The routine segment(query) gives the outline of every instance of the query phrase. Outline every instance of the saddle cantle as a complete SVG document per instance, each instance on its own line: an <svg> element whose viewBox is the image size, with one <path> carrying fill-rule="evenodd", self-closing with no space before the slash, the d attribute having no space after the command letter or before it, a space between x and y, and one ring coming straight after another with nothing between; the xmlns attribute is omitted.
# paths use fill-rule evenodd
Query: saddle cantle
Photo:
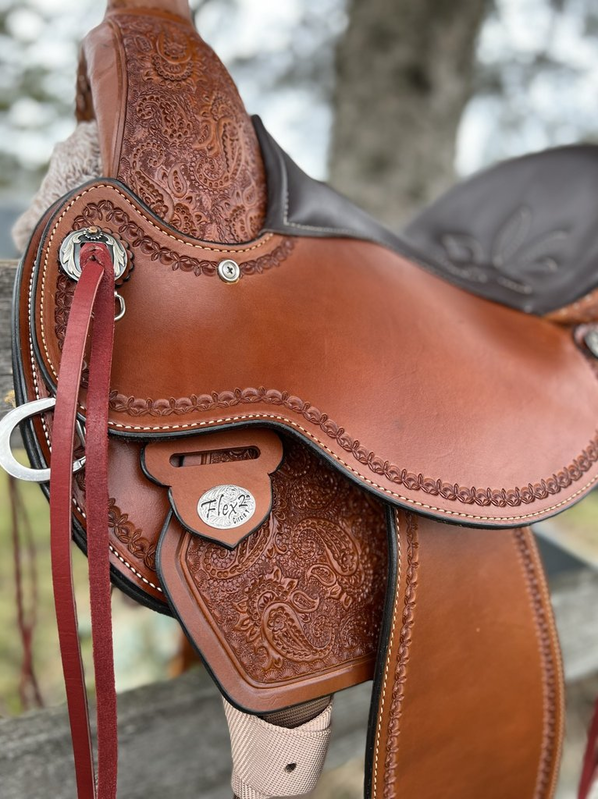
<svg viewBox="0 0 598 799"><path fill-rule="evenodd" d="M78 118L96 123L102 173L54 202L36 226L20 266L15 305L15 385L20 407L2 423L1 437L26 418L25 438L33 469L18 472L27 479L51 481L55 586L76 754L78 797L115 797L116 769L113 679L107 659L97 659L100 754L96 795L68 586L68 526L89 555L95 650L108 643L106 575L136 600L177 617L226 697L235 768L232 787L239 796L300 795L316 784L329 732L329 695L343 688L374 678L366 773L366 796L466 799L543 799L553 795L562 735L562 674L549 600L529 524L566 509L592 489L598 479L598 385L592 343L595 302L594 236L587 218L553 197L550 188L566 181L582 204L591 190L588 176L598 162L595 147L570 148L508 162L459 186L414 220L399 238L326 186L307 177L274 142L258 119L250 120L224 66L193 29L186 3L110 2L106 19L84 42L79 80Z"/></svg>

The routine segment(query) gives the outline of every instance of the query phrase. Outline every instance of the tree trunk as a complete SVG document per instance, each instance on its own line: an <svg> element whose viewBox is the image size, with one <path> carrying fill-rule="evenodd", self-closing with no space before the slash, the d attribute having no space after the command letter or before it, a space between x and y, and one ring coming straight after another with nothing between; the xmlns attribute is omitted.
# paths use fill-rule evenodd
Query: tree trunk
<svg viewBox="0 0 598 799"><path fill-rule="evenodd" d="M471 95L477 37L487 6L487 0L348 0L349 26L337 47L336 62L335 114L330 159L331 184L395 230L407 221L410 216L453 182L456 132L463 109Z"/></svg>

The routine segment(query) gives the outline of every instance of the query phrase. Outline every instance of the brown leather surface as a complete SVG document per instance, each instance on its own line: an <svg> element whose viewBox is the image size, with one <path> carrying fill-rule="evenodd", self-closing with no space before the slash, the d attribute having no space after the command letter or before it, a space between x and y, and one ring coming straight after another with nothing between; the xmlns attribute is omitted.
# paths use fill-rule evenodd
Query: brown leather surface
<svg viewBox="0 0 598 799"><path fill-rule="evenodd" d="M561 324L570 325L595 322L598 321L598 289L595 289L576 301L545 315L547 319Z"/></svg>
<svg viewBox="0 0 598 799"><path fill-rule="evenodd" d="M99 129L104 175L119 177L156 214L179 231L206 240L232 243L249 241L259 233L265 217L266 203L265 174L256 134L231 77L213 51L194 31L188 11L183 20L179 3L170 15L167 3L154 2L151 9L131 7L131 3L113 3L105 21L87 36L83 50L91 98ZM79 92L81 109L87 105L85 90Z"/></svg>
<svg viewBox="0 0 598 799"><path fill-rule="evenodd" d="M158 567L164 588L182 624L227 696L235 703L254 712L265 713L320 697L371 678L382 620L386 581L386 527L383 507L297 441L285 439L285 460L272 479L274 503L270 520L232 551L185 531L174 518L163 535L158 554Z"/></svg>
<svg viewBox="0 0 598 799"><path fill-rule="evenodd" d="M563 687L560 660L548 594L532 536L528 530L494 532L446 526L408 513L397 512L399 557L399 587L392 614L390 640L391 655L383 672L379 724L372 741L373 780L370 799L390 799L398 795L420 799L545 799L553 795L559 762L563 720Z"/></svg>
<svg viewBox="0 0 598 799"><path fill-rule="evenodd" d="M142 466L147 476L168 489L171 506L181 524L188 530L231 548L237 546L243 538L258 528L269 516L272 504L272 487L270 475L279 467L283 454L281 439L274 433L266 430L243 430L237 429L200 437L151 442L145 447L142 457ZM249 493L255 502L255 508L245 522L229 528L222 529L209 524L200 518L198 508L204 494L214 487L224 485L236 486ZM236 521L230 514L236 511L232 506L229 510L229 520ZM218 515L218 508L212 507L212 515Z"/></svg>
<svg viewBox="0 0 598 799"><path fill-rule="evenodd" d="M486 301L446 284L378 245L352 240L292 239L266 234L247 246L214 246L174 235L142 210L125 190L102 182L72 197L54 218L40 256L35 308L40 308L35 335L50 377L58 371L61 312L56 303L58 245L68 230L96 222L129 243L135 263L131 278L121 289L128 311L117 325L111 399L111 430L136 436L155 432L176 433L258 421L283 425L303 437L367 487L396 502L446 519L475 524L521 524L556 513L591 489L598 476L595 409L598 405L598 383L568 329ZM218 261L231 256L241 265L241 280L233 285L223 283L215 274Z"/></svg>

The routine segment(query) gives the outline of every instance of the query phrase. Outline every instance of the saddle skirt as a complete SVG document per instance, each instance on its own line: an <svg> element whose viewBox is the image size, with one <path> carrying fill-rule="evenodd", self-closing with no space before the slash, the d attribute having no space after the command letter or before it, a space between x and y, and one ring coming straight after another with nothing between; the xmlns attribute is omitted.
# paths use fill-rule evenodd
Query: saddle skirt
<svg viewBox="0 0 598 799"><path fill-rule="evenodd" d="M155 2L144 8L133 2L112 2L104 22L83 43L77 115L96 124L103 174L72 189L48 208L36 227L20 265L15 305L15 381L19 405L35 401L24 436L36 476L56 469L55 438L66 424L55 422L68 386L79 427L68 461L78 463L70 494L74 539L85 550L91 543L90 495L105 487L106 554L113 582L141 603L176 616L233 707L264 718L289 707L308 705L341 689L375 677L366 779L368 796L469 797L550 797L554 790L562 730L562 677L550 606L529 524L563 511L587 494L598 480L596 333L596 237L586 214L562 203L562 182L585 205L598 159L593 147L568 148L511 161L458 186L396 236L326 186L307 177L274 142L257 117L250 121L226 69L193 29L186 4ZM117 299L108 390L100 396L101 310L86 333L95 303L83 314L83 280L91 262L108 270ZM88 433L104 420L108 433L106 469L95 465ZM282 782L251 789L261 796L298 794L290 769ZM69 376L78 335L80 381ZM240 795L247 783L236 762L233 786Z"/></svg>

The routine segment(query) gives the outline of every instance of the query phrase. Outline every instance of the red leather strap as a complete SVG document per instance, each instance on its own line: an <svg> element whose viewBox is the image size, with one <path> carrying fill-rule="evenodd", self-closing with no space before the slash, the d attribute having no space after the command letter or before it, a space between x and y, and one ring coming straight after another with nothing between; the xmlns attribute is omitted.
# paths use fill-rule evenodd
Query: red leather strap
<svg viewBox="0 0 598 799"><path fill-rule="evenodd" d="M587 745L583 765L582 773L579 786L578 799L588 799L591 791L595 783L598 782L598 701L597 701L589 731Z"/></svg>
<svg viewBox="0 0 598 799"><path fill-rule="evenodd" d="M114 269L112 259L105 245L99 245L89 252L103 268L104 275L99 287L95 307L92 337L86 420L86 496L88 563L89 571L93 650L96 691L97 734L98 748L98 795L100 799L115 799L117 784L117 704L115 683L111 615L111 594L109 548L109 501L107 480L108 468L108 403L114 336Z"/></svg>
<svg viewBox="0 0 598 799"><path fill-rule="evenodd" d="M114 309L113 293L114 287L112 262L106 245L87 244L82 247L80 257L82 272L74 294L63 349L54 413L50 489L52 571L56 612L75 763L78 799L112 799L116 794L116 704L113 676L108 547L104 542L107 535L107 413L108 391L100 395L109 380L111 361ZM92 436L86 447L87 468L88 536L94 663L96 669L100 772L96 791L87 699L78 633L71 560L72 465L78 396L89 328L94 310L94 340L106 335L106 342L92 344L88 398L93 414L86 420Z"/></svg>

